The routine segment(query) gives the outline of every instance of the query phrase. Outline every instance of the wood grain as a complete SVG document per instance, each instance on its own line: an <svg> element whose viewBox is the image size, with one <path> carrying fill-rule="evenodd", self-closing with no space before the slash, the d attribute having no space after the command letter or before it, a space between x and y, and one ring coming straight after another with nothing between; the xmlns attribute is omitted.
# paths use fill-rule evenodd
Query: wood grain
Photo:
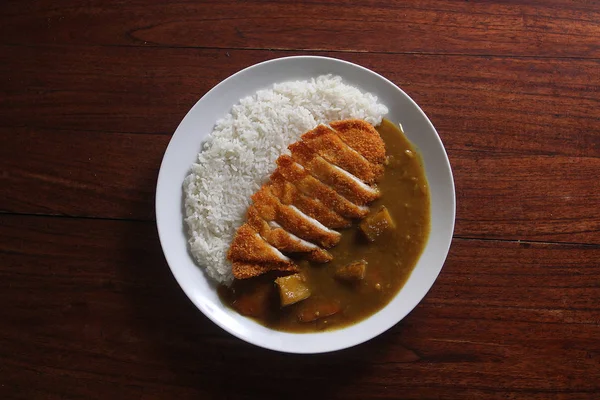
<svg viewBox="0 0 600 400"><path fill-rule="evenodd" d="M154 206L155 188L161 161L169 140L167 135L114 134L99 132L18 128L12 129L0 128L0 134L6 141L0 149L0 183L5 194L0 201L0 210L6 212L112 218L136 219L154 221Z"/></svg>
<svg viewBox="0 0 600 400"><path fill-rule="evenodd" d="M448 149L455 172L458 200L457 234L461 236L600 243L600 222L596 212L600 200L595 179L600 153L600 99L597 61L532 60L524 59L389 55L374 58L367 55L357 54L344 56L374 69L395 80L419 102L436 125ZM106 132L171 132L196 98L229 73L279 53L254 51L217 51L213 50L97 48L95 53L75 54L56 47L18 51L19 57L6 58L0 66L20 61L22 68L4 71L9 78L0 112L7 127L3 131L2 181L10 193L0 201L0 210L21 213L41 213L120 218L151 219L155 176L169 136L137 136L131 133L106 135ZM209 67L222 60L229 62L220 70ZM55 67L57 60L71 69L64 71ZM79 71L80 79L71 79L71 71ZM36 72L40 66L45 67L42 74ZM150 57L158 51L161 57Z"/></svg>
<svg viewBox="0 0 600 400"><path fill-rule="evenodd" d="M0 128L0 135L6 140L0 150L0 182L6 194L0 198L0 211L6 212L149 220L154 220L154 192L161 159L170 137L165 135L110 134L100 132L19 128L12 129ZM600 243L600 217L594 210L600 209L600 192L593 182L600 168L600 151L595 157L585 156L540 155L519 149L520 154L449 149L449 154L454 170L458 206L455 234L464 237L501 238L592 243ZM508 135L505 147L517 146ZM590 152L589 147L580 152Z"/></svg>
<svg viewBox="0 0 600 400"><path fill-rule="evenodd" d="M110 221L0 215L0 254L0 302L11 306L0 308L0 394L5 398L107 398L113 393L132 398L196 397L207 398L249 398L290 395L288 387L302 381L303 395L331 398L418 398L442 396L446 398L545 398L551 393L562 398L583 398L600 390L600 345L596 339L600 333L600 275L596 261L600 256L600 246L455 240L442 274L424 301L402 322L380 337L348 351L309 357L298 357L264 351L246 344L221 331L194 308L175 283L162 256L153 224L133 221Z"/></svg>
<svg viewBox="0 0 600 400"><path fill-rule="evenodd" d="M205 1L201 2L125 1L87 1L85 8L76 0L60 1L37 0L13 2L4 7L0 19L0 39L5 44L34 45L38 44L143 46L331 50L367 52L461 54L595 58L600 57L600 48L597 37L600 26L600 13L596 3L567 0L543 1L492 1L450 2L438 0L411 2L377 0L358 2L349 0L332 2L312 1L301 2L281 1Z"/></svg>
<svg viewBox="0 0 600 400"><path fill-rule="evenodd" d="M597 180L600 163L600 4L596 1L557 0L479 1L307 1L229 0L220 1L96 0L5 0L0 6L0 343L0 399L185 399L375 398L438 399L596 399L600 390L600 187ZM445 267L429 294L402 322L370 342L338 353L308 356L280 354L253 347L220 330L191 304L174 280L162 256L154 222L154 189L160 161L171 135L189 108L215 84L246 66L277 57L311 54L330 56L364 65L397 83L423 108L440 133L453 165L457 194L456 234Z"/></svg>
<svg viewBox="0 0 600 400"><path fill-rule="evenodd" d="M0 73L4 78L0 91L0 125L13 127L22 126L115 132L156 133L172 133L189 108L205 93L222 80L243 68L265 60L302 53L271 51L244 51L152 48L86 47L73 51L68 47L0 47ZM600 148L598 133L600 117L600 60L549 60L514 58L417 55L377 55L354 53L323 53L327 55L354 62L378 72L404 89L427 113L449 147L454 147L454 140L467 139L460 146L470 145L470 150L513 152L534 151L542 153L567 151L576 147L581 155L597 155ZM516 142L507 141L507 137L515 138Z"/></svg>

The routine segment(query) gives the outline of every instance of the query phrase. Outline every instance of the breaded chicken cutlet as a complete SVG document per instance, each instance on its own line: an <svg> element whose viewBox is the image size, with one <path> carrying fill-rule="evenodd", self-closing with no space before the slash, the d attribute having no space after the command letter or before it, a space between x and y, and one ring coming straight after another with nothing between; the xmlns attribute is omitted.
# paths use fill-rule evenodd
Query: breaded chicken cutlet
<svg viewBox="0 0 600 400"><path fill-rule="evenodd" d="M331 261L331 254L325 250L336 245L340 239L340 233L334 230L347 227L355 220L364 218L369 212L367 205L378 198L380 193L375 184L383 175L385 156L385 146L379 134L373 126L362 120L333 121L329 126L321 125L301 136L301 140L290 145L291 156L282 154L277 160L277 168L270 178L252 197L253 204L247 210L247 222L238 229L227 255L228 260L232 262L234 278L243 279L260 275L272 270L285 271L297 271L298 267L287 255L299 256L317 262Z"/></svg>

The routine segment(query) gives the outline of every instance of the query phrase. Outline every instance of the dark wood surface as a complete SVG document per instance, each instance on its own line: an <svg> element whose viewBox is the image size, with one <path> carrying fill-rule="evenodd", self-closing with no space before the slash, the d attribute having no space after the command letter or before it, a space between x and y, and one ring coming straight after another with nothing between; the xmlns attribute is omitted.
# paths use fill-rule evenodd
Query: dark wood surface
<svg viewBox="0 0 600 400"><path fill-rule="evenodd" d="M594 1L314 1L91 1L8 0L0 6L0 399L344 398L596 399L600 393L600 2ZM267 59L300 54L325 55L359 63L393 80L421 105L439 131L453 165L457 194L456 231L448 259L432 290L406 319L378 338L354 348L330 354L303 356L280 354L253 347L223 332L191 304L174 280L161 253L154 221L154 190L161 158L175 128L193 103L222 79L245 67Z"/></svg>

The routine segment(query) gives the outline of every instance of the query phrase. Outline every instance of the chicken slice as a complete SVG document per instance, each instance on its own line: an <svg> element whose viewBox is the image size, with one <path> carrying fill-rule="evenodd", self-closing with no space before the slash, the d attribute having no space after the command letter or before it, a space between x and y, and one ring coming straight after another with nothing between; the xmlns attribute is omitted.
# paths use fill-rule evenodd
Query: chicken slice
<svg viewBox="0 0 600 400"><path fill-rule="evenodd" d="M255 277L266 273L272 271L298 272L298 268L295 264L289 263L254 263L250 262L234 261L232 264L232 270L233 274L236 279L245 279Z"/></svg>
<svg viewBox="0 0 600 400"><path fill-rule="evenodd" d="M318 221L305 215L292 205L291 206L283 205L271 192L267 184L252 196L255 207L263 219L277 222L287 231L297 236L310 242L316 243L325 248L329 248L335 246L340 240L340 233L329 229Z"/></svg>
<svg viewBox="0 0 600 400"><path fill-rule="evenodd" d="M340 239L340 233L331 229L345 227L351 224L350 219L364 218L370 209L365 205L379 196L377 189L368 185L382 177L385 158L385 147L377 131L368 123L358 120L332 122L330 127L322 125L302 135L302 141L289 147L294 158L284 155L277 159L277 168L270 181L251 197L254 203L249 209L247 222L238 229L227 255L227 259L232 262L232 271L237 280L260 275L272 270L298 272L298 266L284 254L299 254L310 260L324 262L331 260L331 254L323 249L336 245Z"/></svg>
<svg viewBox="0 0 600 400"><path fill-rule="evenodd" d="M297 188L306 195L318 199L324 204L342 216L349 218L363 218L369 211L368 207L356 205L340 195L334 190L310 175L302 166L298 164L289 156L283 155L277 159L278 166L277 171L289 181L294 183Z"/></svg>
<svg viewBox="0 0 600 400"><path fill-rule="evenodd" d="M295 206L306 215L317 220L327 227L332 229L345 228L351 226L351 220L346 219L318 200L307 196L303 194L297 189L295 185L287 181L283 175L279 171L275 171L271 176L271 185L269 186L273 194L280 200L282 204Z"/></svg>
<svg viewBox="0 0 600 400"><path fill-rule="evenodd" d="M291 260L265 241L251 226L245 223L238 229L228 252L227 257L230 261L240 261L262 263L291 263Z"/></svg>
<svg viewBox="0 0 600 400"><path fill-rule="evenodd" d="M325 250L314 244L304 240L284 230L281 226L274 222L269 223L261 217L259 212L254 205L251 205L247 212L247 223L258 232L261 237L271 245L284 253L305 253L306 258L312 261L324 263L333 260L331 254Z"/></svg>
<svg viewBox="0 0 600 400"><path fill-rule="evenodd" d="M239 279L243 279L261 275L271 270L288 271L298 271L297 266L287 257L278 250L263 240L263 239L249 224L243 224L238 230L231 245L227 255L227 259L232 262L232 271L235 278Z"/></svg>
<svg viewBox="0 0 600 400"><path fill-rule="evenodd" d="M305 258L311 261L319 263L325 263L329 262L333 260L333 256L327 251L321 248L318 248L306 254Z"/></svg>
<svg viewBox="0 0 600 400"><path fill-rule="evenodd" d="M350 147L358 152L371 163L377 165L383 165L385 158L385 145L379 134L373 126L365 121L361 120L346 120L333 122L330 125L344 142Z"/></svg>
<svg viewBox="0 0 600 400"><path fill-rule="evenodd" d="M306 241L287 231L274 221L268 223L271 228L286 235L290 239L284 238L283 239L282 245L290 246L287 252L291 253L295 253L302 256L310 261L313 261L319 263L326 263L332 260L333 256L326 250L310 242ZM292 242L300 242L297 244L292 244ZM281 250L285 252L286 250Z"/></svg>
<svg viewBox="0 0 600 400"><path fill-rule="evenodd" d="M370 184L376 181L383 174L383 167L372 164L358 152L347 145L338 135L335 131L324 125L319 125L317 128L302 135L301 137L305 144L327 161L342 168L363 181Z"/></svg>
<svg viewBox="0 0 600 400"><path fill-rule="evenodd" d="M377 189L366 184L348 172L328 162L317 154L301 140L292 144L288 147L292 154L292 158L299 164L303 166L312 175L330 187L349 200L358 205L365 205L375 200L381 196Z"/></svg>
<svg viewBox="0 0 600 400"><path fill-rule="evenodd" d="M248 208L247 215L247 223L258 232L261 237L274 247L283 252L307 252L319 247L311 243L303 240L294 236L295 240L293 239L291 234L279 227L272 227L266 220L262 218L259 212L253 204Z"/></svg>

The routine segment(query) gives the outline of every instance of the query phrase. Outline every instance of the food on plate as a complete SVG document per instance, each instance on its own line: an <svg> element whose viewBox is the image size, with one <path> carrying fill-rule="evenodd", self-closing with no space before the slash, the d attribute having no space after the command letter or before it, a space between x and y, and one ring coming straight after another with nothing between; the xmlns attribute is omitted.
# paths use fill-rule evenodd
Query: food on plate
<svg viewBox="0 0 600 400"><path fill-rule="evenodd" d="M280 300L283 307L293 304L306 299L311 295L310 289L306 286L305 281L306 281L305 277L298 273L295 274L277 278L274 281L279 289Z"/></svg>
<svg viewBox="0 0 600 400"><path fill-rule="evenodd" d="M297 271L296 267L290 259L275 248L267 243L259 234L248 225L244 224L239 229L237 233L238 240L232 244L229 253L231 258L238 260L232 264L237 273L239 279L260 275L271 270L292 271Z"/></svg>
<svg viewBox="0 0 600 400"><path fill-rule="evenodd" d="M362 119L375 126L379 124L388 110L376 97L343 82L340 76L323 75L309 80L283 82L244 98L232 108L231 112L219 119L202 148L183 185L185 220L188 230L188 240L190 253L210 278L220 283L229 284L233 282L232 266L225 256L237 229L244 223L247 209L251 201L250 196L262 186L277 167L275 160L283 154L289 153L287 147L300 139L300 135L322 124L345 119ZM328 135L306 144L319 149L319 155L363 180L363 174L372 174L364 164L352 166L358 170L349 169L346 163L346 155L336 151L342 140L336 136ZM296 207L314 207L316 213L324 210L295 192L292 204ZM337 224L349 223L340 216L329 214L332 219L338 218Z"/></svg>
<svg viewBox="0 0 600 400"><path fill-rule="evenodd" d="M341 307L339 303L334 300L323 300L318 302L308 303L304 303L302 307L300 307L298 314L298 318L299 322L306 323L316 321L323 318L329 317L336 314L341 311Z"/></svg>
<svg viewBox="0 0 600 400"><path fill-rule="evenodd" d="M273 230L282 230L281 235L288 231L280 225L275 225L262 237L277 251L289 259L284 262L273 258L264 266L257 255L253 266L245 265L244 275L234 281L230 287L222 286L219 291L223 301L239 312L239 308L251 303L254 319L263 325L279 330L295 332L310 332L343 327L368 317L384 307L398 292L409 277L426 243L430 225L429 194L425 173L418 153L404 135L399 127L384 119L376 128L385 144L386 154L383 163L384 169L376 175L370 184L380 193L379 198L363 206L370 209L363 219L359 216L330 220L334 225L323 225L341 234L336 245L326 248L318 244L292 235L296 247L286 247L269 238ZM309 296L296 296L292 302L281 296L279 285L274 282L290 277L302 277L300 283L311 292ZM300 191L294 184L282 178L277 180L280 189L275 196L286 199L280 203L297 204ZM310 258L316 248L327 252L327 258L319 261ZM310 217L323 222L320 211L313 211ZM269 222L253 223L261 229L268 229ZM253 204L248 207L248 224L252 219ZM232 249L245 240L236 238L232 243ZM273 183L276 172L264 185L268 187ZM309 194L302 194L304 203L309 199L315 199ZM265 292L271 293L267 301L262 301ZM247 300L252 296L258 297L254 303ZM301 210L308 215L311 206Z"/></svg>
<svg viewBox="0 0 600 400"><path fill-rule="evenodd" d="M321 76L313 80L281 83L243 99L215 127L184 182L185 220L188 228L190 252L209 277L220 284L218 291L222 301L237 312L273 329L294 332L310 332L347 326L373 315L392 299L408 279L426 243L430 227L429 190L420 155L398 126L383 118L388 109L374 97L346 84L339 77Z"/></svg>
<svg viewBox="0 0 600 400"><path fill-rule="evenodd" d="M371 155L370 168L376 172L375 180L381 177L383 163L385 159L385 146L378 132L368 122L360 120L331 122L337 129L321 126L302 135L300 140L288 146L292 156L282 155L276 161L278 166L273 174L274 178L265 183L251 198L253 202L247 213L247 221L238 230L227 255L228 260L232 262L232 270L235 278L243 279L264 274L270 267L274 270L295 270L293 262L281 252L292 253L316 262L329 262L333 258L326 250L336 245L340 241L341 233L325 225L329 222L328 214L323 216L316 212L306 213L293 205L286 204L286 192L278 189L281 185L296 187L304 196L347 221L364 217L369 211L367 204L380 197L380 193L375 185L366 184L342 168L321 158L304 143L305 139L310 141L321 135L333 134L343 138L357 136L349 131L360 131L371 145L363 145L365 154L353 150L351 157L359 162L366 160L365 153ZM377 220L369 225L380 226L378 215L370 218ZM352 149L349 145L344 144L348 149Z"/></svg>
<svg viewBox="0 0 600 400"><path fill-rule="evenodd" d="M335 270L334 275L338 280L350 282L357 282L365 278L366 268L368 263L364 260L360 260L344 265L338 266Z"/></svg>
<svg viewBox="0 0 600 400"><path fill-rule="evenodd" d="M235 310L242 315L257 318L262 318L266 317L269 309L269 305L271 301L272 293L271 287L264 285L254 285L251 289L238 295L232 305Z"/></svg>
<svg viewBox="0 0 600 400"><path fill-rule="evenodd" d="M381 206L379 210L375 213L364 219L359 225L360 229L366 238L371 242L373 242L387 230L390 229L395 229L395 223L390 215L388 210L385 206Z"/></svg>

